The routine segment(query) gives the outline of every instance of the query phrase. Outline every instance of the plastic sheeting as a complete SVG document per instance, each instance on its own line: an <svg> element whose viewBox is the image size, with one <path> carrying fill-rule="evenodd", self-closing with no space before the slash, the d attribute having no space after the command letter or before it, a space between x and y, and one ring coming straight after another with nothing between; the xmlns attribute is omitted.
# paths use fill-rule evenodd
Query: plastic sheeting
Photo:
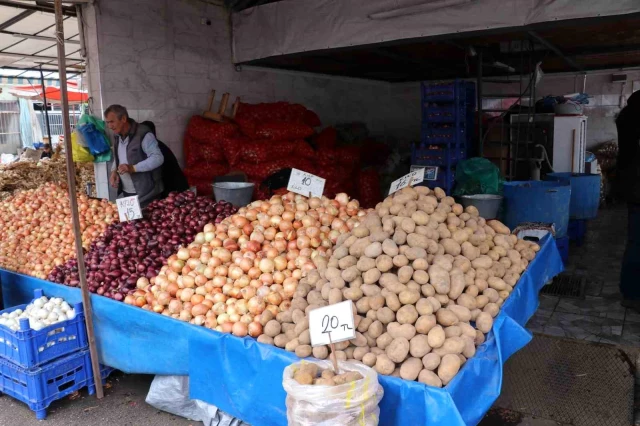
<svg viewBox="0 0 640 426"><path fill-rule="evenodd" d="M637 0L619 0L612 2L597 0L581 0L578 8L576 0L488 0L432 2L451 5L444 7L429 7L429 1L401 0L288 0L251 8L232 15L234 62L241 63L267 57L319 50L341 48L399 40L476 31L484 31L572 19L620 15L640 12L640 6ZM424 12L384 19L375 19L376 13L398 10L416 4L425 6Z"/></svg>
<svg viewBox="0 0 640 426"><path fill-rule="evenodd" d="M129 373L190 376L190 397L212 404L234 417L255 425L286 425L285 392L281 385L284 368L298 358L292 353L245 338L241 339L136 308L93 294L94 325L102 363ZM380 376L380 382L384 388L384 397L380 404L382 425L424 424L456 426L477 424L499 395L502 382L502 365L511 355L529 342L532 336L523 326L538 307L538 292L543 285L564 268L554 240L547 237L538 254L504 305L485 343L478 348L476 355L466 363L459 374L443 389L432 388L416 382L408 382L397 378ZM81 300L79 290L8 272L2 271L0 275L5 304L9 306L28 302L35 288L42 288L46 295L62 297L73 303Z"/></svg>

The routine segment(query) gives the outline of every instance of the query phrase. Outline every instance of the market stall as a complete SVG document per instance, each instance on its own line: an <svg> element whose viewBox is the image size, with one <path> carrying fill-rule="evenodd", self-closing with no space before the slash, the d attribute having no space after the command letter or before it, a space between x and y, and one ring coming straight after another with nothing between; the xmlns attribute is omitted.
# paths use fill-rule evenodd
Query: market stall
<svg viewBox="0 0 640 426"><path fill-rule="evenodd" d="M232 415L254 424L286 424L285 393L281 386L283 369L298 357L277 348L259 343L249 337L241 339L142 310L92 294L94 323L101 361L105 364L129 373L136 373L190 376L191 397L211 403ZM381 424L476 424L499 396L502 380L502 365L511 355L529 342L531 334L522 327L538 307L538 291L550 279L562 270L562 263L553 239L547 237L537 255L502 308L486 341L452 381L443 390L391 377L379 376L385 392L381 405ZM30 301L34 289L42 288L47 295L62 297L72 303L82 298L79 290L2 270L0 276L5 303L9 306Z"/></svg>

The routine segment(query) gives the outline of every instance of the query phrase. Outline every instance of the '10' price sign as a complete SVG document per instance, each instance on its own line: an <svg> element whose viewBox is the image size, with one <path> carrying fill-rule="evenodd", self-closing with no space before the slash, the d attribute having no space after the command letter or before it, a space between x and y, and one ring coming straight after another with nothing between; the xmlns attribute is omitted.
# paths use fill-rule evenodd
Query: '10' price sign
<svg viewBox="0 0 640 426"><path fill-rule="evenodd" d="M120 222L123 222L143 218L137 194L136 196L126 197L117 199L116 202L118 210Z"/></svg>
<svg viewBox="0 0 640 426"><path fill-rule="evenodd" d="M425 168L420 168L410 172L410 173L392 182L390 187L389 194L390 195L406 187L415 185L424 181L424 176Z"/></svg>
<svg viewBox="0 0 640 426"><path fill-rule="evenodd" d="M343 302L309 311L309 326L311 342L312 346L327 345L331 343L335 343L355 338L354 318L352 308L352 302L348 300Z"/></svg>
<svg viewBox="0 0 640 426"><path fill-rule="evenodd" d="M323 193L325 184L325 179L319 177L309 173L293 168L292 169L290 179L288 183L287 190L308 197L310 194L314 197L321 197Z"/></svg>

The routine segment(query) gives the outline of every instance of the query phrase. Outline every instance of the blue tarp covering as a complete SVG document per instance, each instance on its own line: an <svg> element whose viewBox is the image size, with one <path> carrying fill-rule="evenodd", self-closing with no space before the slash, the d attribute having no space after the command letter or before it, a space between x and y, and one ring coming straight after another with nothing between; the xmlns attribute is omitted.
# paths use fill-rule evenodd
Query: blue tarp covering
<svg viewBox="0 0 640 426"><path fill-rule="evenodd" d="M293 354L271 346L261 344L250 338L241 339L136 308L92 294L96 337L102 363L126 372L167 375L190 375L190 397L213 404L222 410L253 425L286 425L285 392L281 385L283 369L297 357ZM504 305L486 341L445 389L437 389L391 377L379 377L385 392L381 405L380 424L385 425L476 425L500 394L502 381L502 365L510 356L529 342L532 336L523 326L538 307L538 292L545 283L564 268L554 240L548 238ZM5 305L10 306L29 302L35 288L43 288L45 295L62 297L71 302L81 301L80 290L0 270L0 276Z"/></svg>

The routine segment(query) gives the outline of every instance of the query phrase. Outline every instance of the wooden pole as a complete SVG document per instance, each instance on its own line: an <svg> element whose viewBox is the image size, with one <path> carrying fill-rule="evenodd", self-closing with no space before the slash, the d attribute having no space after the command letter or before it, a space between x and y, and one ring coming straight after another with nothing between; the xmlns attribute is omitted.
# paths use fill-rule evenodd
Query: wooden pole
<svg viewBox="0 0 640 426"><path fill-rule="evenodd" d="M65 52L63 20L62 0L54 0L58 61L60 83L62 114L67 172L72 222L74 232L78 270L84 311L86 319L86 325L94 380L96 388L96 395L98 399L103 398L103 389L93 326L91 302L86 280L86 273L80 227L78 209L75 175L75 167L72 157L71 131L68 113L69 109L67 87Z"/></svg>

